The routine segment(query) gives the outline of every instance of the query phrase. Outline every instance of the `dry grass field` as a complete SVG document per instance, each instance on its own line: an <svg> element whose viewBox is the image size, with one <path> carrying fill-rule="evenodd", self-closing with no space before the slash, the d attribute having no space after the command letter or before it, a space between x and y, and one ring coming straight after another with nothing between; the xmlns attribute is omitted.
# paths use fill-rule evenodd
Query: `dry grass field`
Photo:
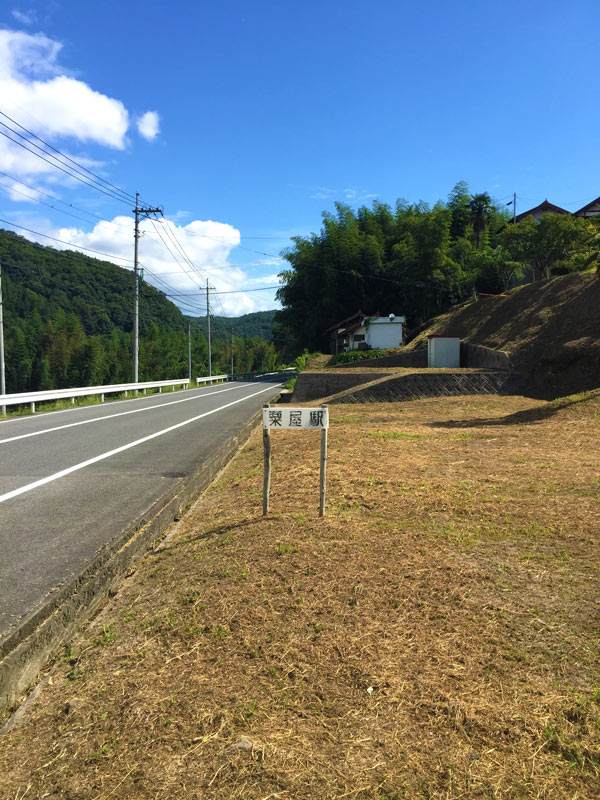
<svg viewBox="0 0 600 800"><path fill-rule="evenodd" d="M311 431L273 433L272 515L261 517L262 447L260 431L155 552L147 555L97 616L54 665L22 721L0 740L0 798L14 800L126 800L158 798L261 800L386 800L540 798L588 800L600 796L600 452L600 396L598 392L548 404L520 397L462 397L365 406L330 406L328 516L318 519L319 436Z"/></svg>

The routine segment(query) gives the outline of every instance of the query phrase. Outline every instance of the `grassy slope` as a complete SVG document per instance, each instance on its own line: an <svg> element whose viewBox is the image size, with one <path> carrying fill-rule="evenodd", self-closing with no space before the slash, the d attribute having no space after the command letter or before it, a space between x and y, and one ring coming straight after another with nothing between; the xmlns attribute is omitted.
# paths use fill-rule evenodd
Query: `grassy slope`
<svg viewBox="0 0 600 800"><path fill-rule="evenodd" d="M402 404L331 407L328 516L318 520L318 437L305 431L273 434L272 516L260 517L262 453L260 431L156 553L148 555L90 627L65 652L24 721L0 742L0 797L121 798L283 799L353 798L357 800L493 798L593 798L600 787L600 650L598 530L600 394L549 405L517 397L438 398Z"/></svg>
<svg viewBox="0 0 600 800"><path fill-rule="evenodd" d="M527 388L541 396L554 397L597 387L600 383L600 281L596 274L574 274L520 287L511 291L507 297L481 297L475 302L469 302L436 319L410 342L410 348L425 347L427 335L434 333L459 336L466 341L508 351L517 368L529 376Z"/></svg>

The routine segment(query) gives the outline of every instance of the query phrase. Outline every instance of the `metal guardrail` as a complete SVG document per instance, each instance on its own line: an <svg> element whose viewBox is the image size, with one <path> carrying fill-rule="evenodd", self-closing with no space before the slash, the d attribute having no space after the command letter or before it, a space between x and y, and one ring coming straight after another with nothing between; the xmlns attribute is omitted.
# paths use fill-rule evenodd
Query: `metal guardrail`
<svg viewBox="0 0 600 800"><path fill-rule="evenodd" d="M224 374L222 375L198 377L196 379L197 386L203 383L209 383L211 386L215 382L225 382L231 379L229 375Z"/></svg>
<svg viewBox="0 0 600 800"><path fill-rule="evenodd" d="M252 380L261 377L265 377L279 375L289 375L296 372L296 367L291 367L289 368L285 368L268 372L262 371L243 373L233 373L227 375L227 379L231 381Z"/></svg>
<svg viewBox="0 0 600 800"><path fill-rule="evenodd" d="M100 402L104 402L105 394L126 394L141 391L145 393L147 389L158 388L160 393L164 387L184 386L188 387L191 382L189 378L175 380L142 382L113 385L106 385L60 389L32 392L15 393L0 395L0 407L2 414L6 413L6 406L29 405L33 414L36 410L36 404L64 399L71 399L74 403L75 397L100 396ZM211 385L215 382L225 382L235 380L253 379L257 377L288 373L295 370L291 368L271 372L258 372L228 375L205 376L196 378L196 385L207 384Z"/></svg>
<svg viewBox="0 0 600 800"><path fill-rule="evenodd" d="M114 385L105 385L33 392L16 393L0 395L0 406L3 410L7 406L24 405L29 404L33 414L37 403L48 402L55 400L70 399L74 402L75 397L99 395L102 403L106 394L123 393L127 396L128 392L142 391L144 394L148 388L158 388L160 393L164 387L182 386L187 387L190 382L189 378L175 380L142 382Z"/></svg>

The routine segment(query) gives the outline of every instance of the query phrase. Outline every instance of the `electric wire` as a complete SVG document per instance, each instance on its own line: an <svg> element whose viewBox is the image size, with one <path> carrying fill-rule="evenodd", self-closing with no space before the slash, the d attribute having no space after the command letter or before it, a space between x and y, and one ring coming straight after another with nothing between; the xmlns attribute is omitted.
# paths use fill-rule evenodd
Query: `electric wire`
<svg viewBox="0 0 600 800"><path fill-rule="evenodd" d="M76 168L80 168L97 180L116 192L122 195L127 202L135 202L135 196L106 180L55 147L43 139L38 135L31 131L4 112L0 110L1 115L52 150L63 158L72 163ZM5 123L0 123L23 138L28 140L24 137Z"/></svg>
<svg viewBox="0 0 600 800"><path fill-rule="evenodd" d="M3 131L0 130L0 134L11 141L39 158L55 168L63 172L69 176L112 198L128 205L131 205L128 201L117 195L102 188L91 181L85 180L67 169L59 164L52 161L31 149L21 142L16 139L14 139ZM59 160L44 151L32 142L34 147L36 147L50 157L57 161ZM7 127L4 123L0 123ZM30 141L26 139L24 141Z"/></svg>
<svg viewBox="0 0 600 800"><path fill-rule="evenodd" d="M130 259L123 257L106 253L89 248L70 242L65 241L26 227L10 221L0 218L0 223L6 224L11 226L51 240L68 246L71 248L75 248L103 256L110 259L115 259L131 263L133 263L133 259Z"/></svg>

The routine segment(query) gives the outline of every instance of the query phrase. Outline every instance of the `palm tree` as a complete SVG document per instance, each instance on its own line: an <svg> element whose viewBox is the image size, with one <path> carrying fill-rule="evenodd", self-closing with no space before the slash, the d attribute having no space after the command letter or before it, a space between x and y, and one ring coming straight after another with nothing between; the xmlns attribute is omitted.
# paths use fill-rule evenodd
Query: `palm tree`
<svg viewBox="0 0 600 800"><path fill-rule="evenodd" d="M482 236L487 226L491 212L493 208L490 196L486 193L481 193L473 196L469 204L472 220L473 227L476 237L476 247L480 250Z"/></svg>

